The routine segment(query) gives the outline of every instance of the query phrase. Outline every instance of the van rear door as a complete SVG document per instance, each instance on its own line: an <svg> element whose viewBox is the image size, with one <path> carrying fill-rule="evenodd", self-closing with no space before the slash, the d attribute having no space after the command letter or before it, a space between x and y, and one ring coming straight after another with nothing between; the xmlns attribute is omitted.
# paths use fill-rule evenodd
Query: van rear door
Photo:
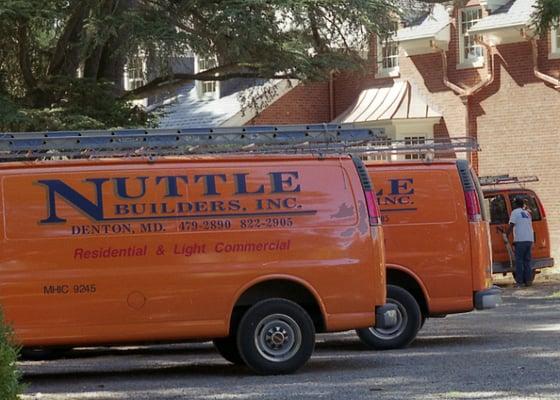
<svg viewBox="0 0 560 400"><path fill-rule="evenodd" d="M501 233L506 230L508 225L511 209L509 199L503 192L488 192L484 194L489 206L490 218L490 230L492 246L492 250L494 265L494 272L502 272L498 266L499 265L509 265L510 261L510 257L507 250Z"/></svg>

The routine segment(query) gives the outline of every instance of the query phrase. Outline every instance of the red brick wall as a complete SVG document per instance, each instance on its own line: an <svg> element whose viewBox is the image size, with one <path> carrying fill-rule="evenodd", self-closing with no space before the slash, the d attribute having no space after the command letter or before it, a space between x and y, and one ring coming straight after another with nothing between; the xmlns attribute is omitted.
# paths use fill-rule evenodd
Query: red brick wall
<svg viewBox="0 0 560 400"><path fill-rule="evenodd" d="M249 124L253 125L282 124L296 124L319 123L329 122L329 93L328 82L316 82L318 83L301 84L290 90L253 119Z"/></svg>
<svg viewBox="0 0 560 400"><path fill-rule="evenodd" d="M531 48L528 42L521 42L498 46L495 57L494 82L470 98L467 105L459 96L443 84L442 59L440 53L434 53L400 58L400 78L411 82L431 107L444 115L444 120L433 128L435 137L450 136L454 137L470 135L478 140L483 151L473 156L472 160L481 175L501 174L522 175L538 175L541 181L527 186L537 191L547 211L555 259L560 260L560 187L557 176L560 147L560 92L535 77L533 71ZM269 123L326 122L329 116L328 83L301 86L291 91L263 113L256 119L257 123ZM350 107L364 88L391 85L391 79L375 79L376 64L372 62L368 73L340 73L336 75L334 86L335 115L339 115ZM448 63L447 74L450 81L460 87L469 88L486 75L490 65L487 61L484 67L463 69L457 68L459 61L458 33L456 27L457 13L455 9L453 23L451 27L449 49L446 53ZM538 41L539 56L538 62L540 71L560 79L560 60L549 60L550 41L549 37ZM374 60L376 52L374 43L369 54ZM477 1L470 1L468 5L475 5Z"/></svg>
<svg viewBox="0 0 560 400"><path fill-rule="evenodd" d="M560 186L558 182L558 163L560 151L560 93L534 76L532 65L530 44L521 42L497 47L499 55L494 84L480 92L472 100L471 119L476 121L477 136L483 151L479 154L480 175L508 174L513 175L537 175L541 181L526 186L537 191L547 211L555 259L560 260ZM548 60L549 44L544 40L539 43L539 63L544 71L556 76L560 75L560 60Z"/></svg>

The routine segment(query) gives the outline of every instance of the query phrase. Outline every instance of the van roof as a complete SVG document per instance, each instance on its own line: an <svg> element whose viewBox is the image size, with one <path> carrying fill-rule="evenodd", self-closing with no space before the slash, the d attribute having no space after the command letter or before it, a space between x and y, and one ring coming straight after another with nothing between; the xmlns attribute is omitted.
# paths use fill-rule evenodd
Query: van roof
<svg viewBox="0 0 560 400"><path fill-rule="evenodd" d="M501 193L516 192L529 192L535 194L534 190L526 188L516 187L509 187L507 188L483 188L483 190L482 190L485 195L489 195Z"/></svg>
<svg viewBox="0 0 560 400"><path fill-rule="evenodd" d="M364 161L366 166L389 166L391 167L396 166L419 167L427 167L439 165L451 165L456 166L457 162L457 159L445 158L438 158L429 161L425 160L399 160L395 161L385 160L370 160Z"/></svg>
<svg viewBox="0 0 560 400"><path fill-rule="evenodd" d="M234 161L247 161L251 162L256 161L307 160L350 159L352 156L345 154L315 154L311 153L299 154L266 154L237 153L233 154L197 155L146 157L148 156L102 158L55 160L17 161L0 163L0 170L24 168L24 169L33 168L77 166L114 165L125 165L143 163L148 163L152 164L186 162L216 162L225 161L229 162Z"/></svg>

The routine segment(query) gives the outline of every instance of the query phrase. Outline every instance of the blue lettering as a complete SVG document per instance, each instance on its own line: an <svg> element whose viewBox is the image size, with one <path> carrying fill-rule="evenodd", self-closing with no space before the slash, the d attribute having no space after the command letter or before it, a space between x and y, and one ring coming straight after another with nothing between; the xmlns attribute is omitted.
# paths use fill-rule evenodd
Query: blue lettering
<svg viewBox="0 0 560 400"><path fill-rule="evenodd" d="M114 178L117 194L120 197L126 199L136 199L141 198L145 195L146 191L146 180L149 178L144 176L135 178L140 181L140 193L136 195L129 195L127 188L127 182L130 178L126 177L122 177Z"/></svg>
<svg viewBox="0 0 560 400"><path fill-rule="evenodd" d="M292 178L298 179L299 177L298 172L292 171L294 172L274 172L270 173L272 190L271 193L299 192L302 190L299 184L291 190L289 190L294 184ZM287 174L287 177L282 176ZM287 187L283 186L287 184Z"/></svg>
<svg viewBox="0 0 560 400"><path fill-rule="evenodd" d="M94 184L96 192L96 202L91 201L77 191L60 180L40 180L36 182L48 188L48 217L40 221L40 223L59 223L67 221L57 215L57 195L68 203L74 206L92 219L98 221L103 220L103 200L102 185L110 179L104 178L96 178L94 179L86 179L85 182Z"/></svg>

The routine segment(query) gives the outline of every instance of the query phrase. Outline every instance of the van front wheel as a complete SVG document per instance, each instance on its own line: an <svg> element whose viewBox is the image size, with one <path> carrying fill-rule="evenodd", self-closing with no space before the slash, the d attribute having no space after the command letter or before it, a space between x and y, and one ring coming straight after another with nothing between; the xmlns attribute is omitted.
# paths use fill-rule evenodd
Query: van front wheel
<svg viewBox="0 0 560 400"><path fill-rule="evenodd" d="M356 331L361 340L370 347L377 350L383 350L403 348L409 345L415 338L422 324L422 314L417 301L409 292L400 287L392 285L387 285L387 303L395 304L397 307L397 324L391 328L377 328L373 327L361 329Z"/></svg>
<svg viewBox="0 0 560 400"><path fill-rule="evenodd" d="M315 331L313 323L309 315L304 309L294 302L282 299L268 299L253 305L244 315L239 324L237 335L237 344L241 357L248 367L260 374L284 374L293 372L303 366L310 357L313 351L315 342Z"/></svg>

